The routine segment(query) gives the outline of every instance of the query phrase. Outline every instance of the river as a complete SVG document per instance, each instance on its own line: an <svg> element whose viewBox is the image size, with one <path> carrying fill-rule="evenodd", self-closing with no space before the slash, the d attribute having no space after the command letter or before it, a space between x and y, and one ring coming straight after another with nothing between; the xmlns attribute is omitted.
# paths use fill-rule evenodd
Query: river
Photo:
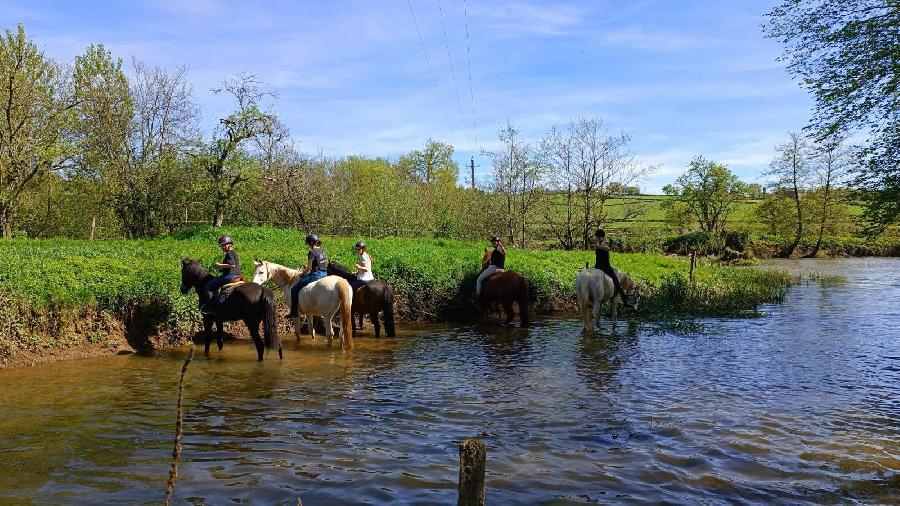
<svg viewBox="0 0 900 506"><path fill-rule="evenodd" d="M185 387L184 445L175 497L178 504L287 504L382 503L455 503L459 440L476 436L487 444L487 499L489 503L676 503L773 502L778 503L899 502L900 490L900 259L846 259L774 262L779 269L822 273L791 288L784 304L762 307L767 316L751 319L709 319L673 326L620 322L615 330L606 323L599 333L584 334L575 319L542 318L530 330L489 325L471 327L431 326L403 330L398 339L358 338L352 354L287 338L285 357L257 363L249 342L227 343L224 351L205 358L199 345ZM163 497L172 448L178 377L186 349L153 356L119 356L0 371L0 504L159 504Z"/></svg>

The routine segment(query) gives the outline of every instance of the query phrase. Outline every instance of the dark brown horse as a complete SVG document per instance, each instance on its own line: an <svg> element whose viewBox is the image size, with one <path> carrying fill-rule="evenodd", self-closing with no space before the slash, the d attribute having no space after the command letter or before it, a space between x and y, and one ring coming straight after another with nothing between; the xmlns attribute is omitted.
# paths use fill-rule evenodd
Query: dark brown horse
<svg viewBox="0 0 900 506"><path fill-rule="evenodd" d="M516 271L507 270L494 273L483 280L480 296L478 302L484 311L502 306L506 314L505 324L509 324L514 319L513 303L518 303L520 320L523 326L529 325L529 300L530 286L528 280Z"/></svg>
<svg viewBox="0 0 900 506"><path fill-rule="evenodd" d="M211 328L214 321L217 327L217 344L220 351L223 347L222 332L223 321L234 321L241 320L246 324L255 345L259 361L263 360L264 344L259 332L259 323L263 323L265 345L270 349L278 349L279 358L282 358L282 346L276 323L276 301L271 289L249 282L235 286L228 297L220 304L214 304L214 314L202 316L205 333L205 353L209 353L212 336ZM199 262L183 258L181 270L181 293L186 294L192 287L200 295L206 284L213 277Z"/></svg>
<svg viewBox="0 0 900 506"><path fill-rule="evenodd" d="M380 280L373 280L364 285L359 287L354 290L351 310L354 315L359 315L359 328L362 328L363 315L369 315L375 329L375 337L380 339L380 324L378 316L379 311L384 313L384 324L387 337L396 337L393 309L394 294L390 285ZM342 265L336 262L328 262L327 275L337 275L352 283L358 280L357 276ZM354 318L353 323L353 335L356 335L356 322Z"/></svg>

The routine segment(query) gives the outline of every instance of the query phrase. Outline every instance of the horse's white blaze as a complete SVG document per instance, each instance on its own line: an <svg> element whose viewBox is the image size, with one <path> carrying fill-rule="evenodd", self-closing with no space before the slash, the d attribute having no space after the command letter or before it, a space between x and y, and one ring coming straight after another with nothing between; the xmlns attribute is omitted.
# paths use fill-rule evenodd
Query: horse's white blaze
<svg viewBox="0 0 900 506"><path fill-rule="evenodd" d="M623 302L616 297L614 281L600 269L588 268L581 271L576 280L576 291L579 307L582 313L585 330L591 330L594 324L599 323L601 305L606 301L610 301L612 322L616 322L618 305ZM615 270L627 296L633 295L640 296L640 285L635 284L633 280L626 274L618 270Z"/></svg>
<svg viewBox="0 0 900 506"><path fill-rule="evenodd" d="M346 303L348 315L351 302L352 292L347 281L338 276L328 276L309 284L302 289L299 294L298 312L307 316L321 316L325 319L326 335L330 342L334 337L331 322L335 314L342 308L342 304ZM302 270L291 269L275 263L263 261L254 261L255 268L253 278L253 283L262 284L270 281L282 291L286 303L290 305L291 289L302 277ZM342 321L340 333L343 347L352 348L352 342L349 337L352 329L345 328L346 324ZM299 318L294 322L295 328L295 335L300 338L300 323ZM310 320L311 339L315 339L315 330ZM348 294L346 302L343 294Z"/></svg>

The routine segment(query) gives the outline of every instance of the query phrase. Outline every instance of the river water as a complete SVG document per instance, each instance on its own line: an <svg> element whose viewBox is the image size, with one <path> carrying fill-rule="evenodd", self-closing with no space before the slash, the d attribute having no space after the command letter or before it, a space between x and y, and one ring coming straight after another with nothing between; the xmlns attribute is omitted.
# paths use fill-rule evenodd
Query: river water
<svg viewBox="0 0 900 506"><path fill-rule="evenodd" d="M270 357L258 364L250 343L231 343L208 359L198 352L190 366L185 391L184 446L175 496L177 504L294 504L298 496L306 505L344 503L454 503L458 470L457 441L475 436L487 443L487 502L547 504L665 502L684 503L897 503L900 494L900 259L850 259L778 262L776 268L824 274L793 287L783 305L764 306L765 318L704 320L673 327L623 322L587 335L573 319L541 319L529 330L491 325L462 328L431 326L405 330L398 339L359 338L352 354L288 338L284 361ZM160 504L171 458L178 377L186 349L153 357L122 356L0 371L0 504Z"/></svg>

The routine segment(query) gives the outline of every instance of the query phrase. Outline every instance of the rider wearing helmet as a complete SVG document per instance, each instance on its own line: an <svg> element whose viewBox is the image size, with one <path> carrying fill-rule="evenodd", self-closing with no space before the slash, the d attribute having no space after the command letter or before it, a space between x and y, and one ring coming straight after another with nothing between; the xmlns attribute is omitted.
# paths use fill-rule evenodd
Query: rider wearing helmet
<svg viewBox="0 0 900 506"><path fill-rule="evenodd" d="M595 253L595 263L594 268L602 271L612 279L614 285L615 293L619 295L623 304L633 308L633 307L628 301L626 294L621 286L620 281L610 263L610 248L605 239L605 231L601 229L597 229L595 236L596 240Z"/></svg>
<svg viewBox="0 0 900 506"><path fill-rule="evenodd" d="M219 276L213 278L206 284L203 296L200 302L200 308L202 313L209 314L209 304L213 297L214 291L236 279L240 274L240 265L238 256L233 247L233 241L231 237L227 235L223 235L218 238L218 244L225 254L222 262L213 264L220 272Z"/></svg>
<svg viewBox="0 0 900 506"><path fill-rule="evenodd" d="M304 270L306 274L291 288L291 310L287 318L291 319L298 317L299 292L307 285L323 278L327 275L327 267L328 263L325 252L321 248L321 242L316 234L310 234L306 236L305 243L309 250L307 257L308 261Z"/></svg>
<svg viewBox="0 0 900 506"><path fill-rule="evenodd" d="M480 296L481 288L484 279L496 272L502 272L504 269L506 251L502 244L502 238L498 235L492 235L490 240L494 248L490 255L485 268L478 277L476 283L476 299Z"/></svg>
<svg viewBox="0 0 900 506"><path fill-rule="evenodd" d="M357 270L356 274L357 280L350 283L354 291L361 286L362 286L375 279L372 270L372 261L370 256L367 251L367 246L364 241L360 241L355 244L355 250L359 256L355 266Z"/></svg>

